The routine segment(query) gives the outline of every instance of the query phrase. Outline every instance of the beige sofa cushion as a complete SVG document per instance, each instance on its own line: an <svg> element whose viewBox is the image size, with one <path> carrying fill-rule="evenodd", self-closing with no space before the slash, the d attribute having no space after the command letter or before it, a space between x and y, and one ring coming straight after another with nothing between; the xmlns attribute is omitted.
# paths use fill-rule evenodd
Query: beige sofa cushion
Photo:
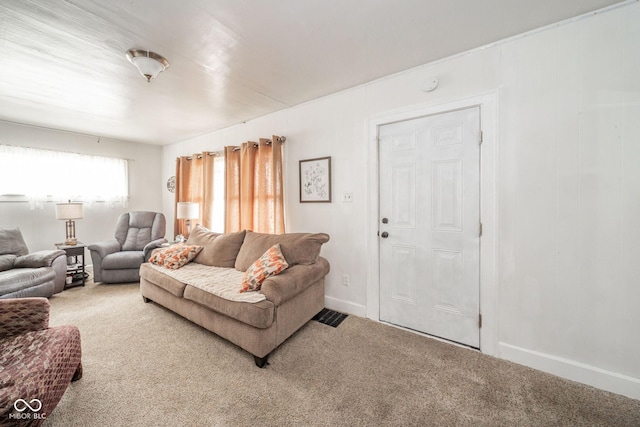
<svg viewBox="0 0 640 427"><path fill-rule="evenodd" d="M289 266L300 264L307 265L315 263L319 256L322 244L329 241L329 235L325 233L300 233L270 234L258 233L247 230L245 238L235 261L235 268L240 271L245 271L271 247L276 244L280 244L281 250Z"/></svg>
<svg viewBox="0 0 640 427"><path fill-rule="evenodd" d="M186 244L203 246L202 250L194 260L197 263L209 266L232 268L235 266L236 258L245 238L245 231L223 234L212 232L201 226L197 226L191 233Z"/></svg>
<svg viewBox="0 0 640 427"><path fill-rule="evenodd" d="M149 263L145 263L140 266L140 276L152 283L177 297L183 297L184 292L186 285L178 280L162 272L155 270Z"/></svg>
<svg viewBox="0 0 640 427"><path fill-rule="evenodd" d="M256 303L251 303L230 301L200 289L193 286L187 285L184 292L184 298L195 302L210 309L242 322L261 329L267 328L274 322L274 304L267 300Z"/></svg>

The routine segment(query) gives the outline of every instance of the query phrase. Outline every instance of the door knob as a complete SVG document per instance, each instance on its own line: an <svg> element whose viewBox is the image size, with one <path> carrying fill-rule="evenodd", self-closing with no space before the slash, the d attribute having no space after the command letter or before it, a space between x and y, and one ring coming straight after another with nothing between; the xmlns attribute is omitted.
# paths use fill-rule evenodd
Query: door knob
<svg viewBox="0 0 640 427"><path fill-rule="evenodd" d="M387 224L389 222L388 218L382 218L382 222L383 224Z"/></svg>
<svg viewBox="0 0 640 427"><path fill-rule="evenodd" d="M389 233L385 231L386 232L382 232L381 235L382 238L387 238L389 235Z"/></svg>

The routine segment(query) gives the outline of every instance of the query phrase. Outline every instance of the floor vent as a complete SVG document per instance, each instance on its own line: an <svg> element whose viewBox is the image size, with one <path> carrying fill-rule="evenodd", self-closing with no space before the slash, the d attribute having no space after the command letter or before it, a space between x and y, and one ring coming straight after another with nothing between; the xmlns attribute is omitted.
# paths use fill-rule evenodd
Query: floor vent
<svg viewBox="0 0 640 427"><path fill-rule="evenodd" d="M319 322L333 327L337 327L343 320L347 318L348 315L324 308L324 309L317 314L313 319Z"/></svg>

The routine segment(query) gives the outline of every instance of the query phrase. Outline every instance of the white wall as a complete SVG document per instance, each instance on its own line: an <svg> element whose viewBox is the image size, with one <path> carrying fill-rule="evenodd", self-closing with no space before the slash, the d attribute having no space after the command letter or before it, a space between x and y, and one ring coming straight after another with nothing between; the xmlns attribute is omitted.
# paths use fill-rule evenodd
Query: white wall
<svg viewBox="0 0 640 427"><path fill-rule="evenodd" d="M498 97L498 132L492 150L496 153L495 182L483 182L483 186L496 186L495 229L489 231L496 242L494 283L481 285L495 288L496 320L490 323L497 356L640 399L640 340L636 330L640 322L640 223L640 78L640 4L634 3L547 28L448 59L417 68L243 124L163 148L163 180L174 174L174 157L276 134L286 136L287 231L324 231L332 236L322 253L332 263L326 286L327 306L359 315L365 315L370 252L375 253L376 239L371 237L366 223L378 215L367 199L378 183L369 179L376 165L367 158L374 146L367 125L375 117L452 102L492 92ZM298 160L332 155L333 177L333 204L298 204ZM439 76L440 86L432 93L421 92L422 83L431 75ZM165 191L163 197L164 212L172 211L172 195ZM342 203L343 192L353 192L353 203ZM342 274L350 275L350 286L342 286Z"/></svg>
<svg viewBox="0 0 640 427"><path fill-rule="evenodd" d="M640 253L640 227L636 219L640 214L640 170L636 166L640 160L640 85L637 77L640 72L640 5L634 4L502 46L500 78L501 91L500 199L500 339L504 354L514 360L552 365L548 369L562 371L564 362L577 371L576 380L588 375L596 385L609 389L617 374L623 376L620 392L640 398L640 340L631 325L640 325L640 290L639 267L634 260Z"/></svg>
<svg viewBox="0 0 640 427"><path fill-rule="evenodd" d="M16 124L0 121L0 144L4 144L64 151L129 159L129 181L130 197L127 207L109 207L104 203L84 204L84 218L76 221L76 235L79 241L88 244L94 242L113 238L115 223L121 213L133 210L150 210L157 211L161 209L161 172L160 168L162 148L158 146L104 138L100 138L99 143L97 137ZM56 220L54 203L46 203L42 209L30 209L29 202L0 202L0 226L19 226L30 251L54 249L54 243L64 241L65 235L64 221ZM58 165L62 168L70 168L74 165ZM86 263L91 263L87 252ZM82 175L76 178L82 180Z"/></svg>

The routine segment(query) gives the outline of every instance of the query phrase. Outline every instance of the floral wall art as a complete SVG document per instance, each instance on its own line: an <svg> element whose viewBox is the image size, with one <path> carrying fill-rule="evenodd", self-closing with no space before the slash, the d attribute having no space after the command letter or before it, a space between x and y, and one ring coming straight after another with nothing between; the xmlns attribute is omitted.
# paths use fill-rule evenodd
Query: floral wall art
<svg viewBox="0 0 640 427"><path fill-rule="evenodd" d="M299 160L300 189L300 202L331 202L331 157L322 157L313 159Z"/></svg>

